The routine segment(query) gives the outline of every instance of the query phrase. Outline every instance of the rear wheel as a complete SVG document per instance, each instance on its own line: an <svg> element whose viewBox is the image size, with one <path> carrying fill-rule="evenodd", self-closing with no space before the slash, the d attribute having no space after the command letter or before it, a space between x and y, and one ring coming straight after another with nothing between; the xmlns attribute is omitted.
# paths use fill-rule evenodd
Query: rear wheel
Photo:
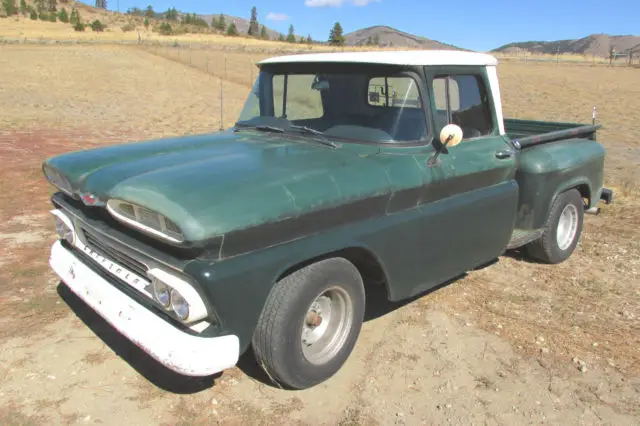
<svg viewBox="0 0 640 426"><path fill-rule="evenodd" d="M555 264L563 262L572 254L576 247L580 238L583 225L584 205L582 197L576 189L572 189L560 194L554 201L551 207L549 216L545 225L543 235L537 240L526 246L527 252L531 257L546 263Z"/></svg>
<svg viewBox="0 0 640 426"><path fill-rule="evenodd" d="M289 388L304 389L325 381L338 371L351 353L359 334L364 317L365 297L363 281L356 267L344 258L331 258L308 266L293 273L277 283L268 298L252 340L252 345L258 362L274 381Z"/></svg>

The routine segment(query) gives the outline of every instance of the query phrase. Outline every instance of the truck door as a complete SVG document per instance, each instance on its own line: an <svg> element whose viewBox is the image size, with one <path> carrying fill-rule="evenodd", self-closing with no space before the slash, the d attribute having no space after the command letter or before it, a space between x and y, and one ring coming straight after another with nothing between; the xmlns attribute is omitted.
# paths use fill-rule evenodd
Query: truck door
<svg viewBox="0 0 640 426"><path fill-rule="evenodd" d="M429 153L419 160L424 165L425 185L420 201L423 217L421 228L422 246L420 257L426 281L418 285L411 293L415 294L491 260L499 256L507 245L513 229L517 212L518 189L515 179L517 155L510 147L509 142L498 124L487 73L483 67L465 67L460 69L427 67L426 71L428 91L431 99L433 133L437 138L442 127L449 123L458 124L463 130L463 139L461 143L449 149L449 153L440 155L438 164L427 166Z"/></svg>

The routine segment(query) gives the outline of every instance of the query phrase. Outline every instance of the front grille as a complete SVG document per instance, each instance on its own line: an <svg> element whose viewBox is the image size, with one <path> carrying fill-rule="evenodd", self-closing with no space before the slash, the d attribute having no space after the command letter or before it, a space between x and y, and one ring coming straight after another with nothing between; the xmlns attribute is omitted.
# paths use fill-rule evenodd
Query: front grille
<svg viewBox="0 0 640 426"><path fill-rule="evenodd" d="M103 256L115 262L128 269L139 276L140 278L147 279L147 272L148 268L142 263L122 252L104 243L99 236L85 228L81 228L85 238L87 246L101 254Z"/></svg>

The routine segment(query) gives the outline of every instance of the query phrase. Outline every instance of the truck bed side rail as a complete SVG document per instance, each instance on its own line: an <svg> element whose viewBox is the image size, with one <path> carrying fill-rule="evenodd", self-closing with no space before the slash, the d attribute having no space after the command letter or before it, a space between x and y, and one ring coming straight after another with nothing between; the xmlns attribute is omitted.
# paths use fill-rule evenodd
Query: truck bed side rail
<svg viewBox="0 0 640 426"><path fill-rule="evenodd" d="M561 130L552 131L540 134L536 134L519 138L513 138L514 145L516 142L523 148L544 143L565 139L583 137L591 140L595 140L597 130L603 126L598 124L596 125L584 125Z"/></svg>

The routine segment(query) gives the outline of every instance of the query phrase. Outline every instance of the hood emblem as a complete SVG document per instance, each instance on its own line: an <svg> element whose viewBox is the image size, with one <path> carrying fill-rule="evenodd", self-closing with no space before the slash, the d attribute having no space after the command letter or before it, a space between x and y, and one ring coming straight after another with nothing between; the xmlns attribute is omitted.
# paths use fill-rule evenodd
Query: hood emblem
<svg viewBox="0 0 640 426"><path fill-rule="evenodd" d="M88 193L81 193L80 197L84 204L88 206L103 206L104 204L96 195Z"/></svg>

